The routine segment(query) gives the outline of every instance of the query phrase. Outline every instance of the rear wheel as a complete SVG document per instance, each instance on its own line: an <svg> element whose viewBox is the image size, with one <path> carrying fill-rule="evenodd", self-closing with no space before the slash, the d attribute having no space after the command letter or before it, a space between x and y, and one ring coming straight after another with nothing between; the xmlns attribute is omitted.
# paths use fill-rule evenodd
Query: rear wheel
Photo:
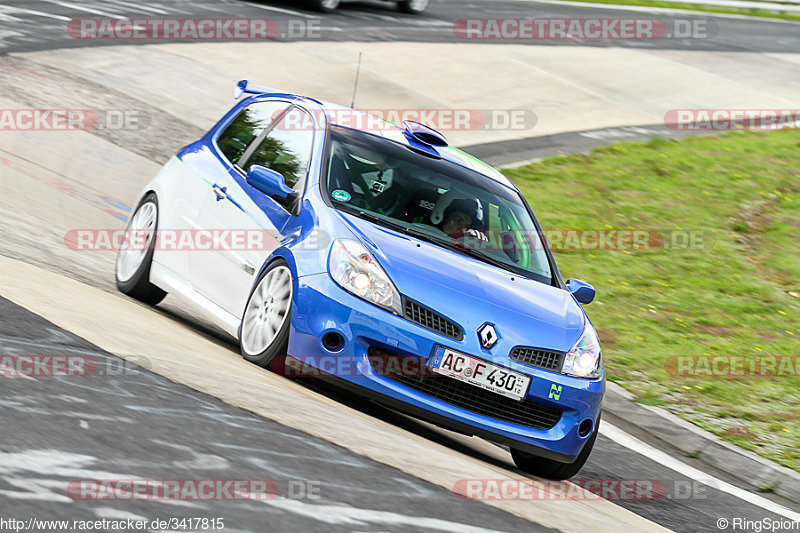
<svg viewBox="0 0 800 533"><path fill-rule="evenodd" d="M511 450L512 458L519 469L534 476L554 480L563 480L568 479L576 475L586 463L595 443L599 428L600 420L599 417L592 434L587 441L578 457L574 463L562 463L557 461L536 456L528 453L513 449Z"/></svg>
<svg viewBox="0 0 800 533"><path fill-rule="evenodd" d="M116 263L116 285L121 292L148 304L154 305L158 303L166 296L166 292L150 283L149 278L156 240L156 233L158 225L158 202L155 193L149 193L141 201L128 222L123 241L118 251Z"/></svg>
<svg viewBox="0 0 800 533"><path fill-rule="evenodd" d="M340 4L340 0L308 0L310 7L318 11L325 12L332 12L336 10Z"/></svg>
<svg viewBox="0 0 800 533"><path fill-rule="evenodd" d="M403 0L397 3L400 10L406 13L413 14L420 14L426 10L429 5L430 0Z"/></svg>
<svg viewBox="0 0 800 533"><path fill-rule="evenodd" d="M246 305L241 325L240 336L241 353L245 359L260 366L269 367L275 358L286 353L289 335L292 295L292 279L291 272L285 261L279 259L268 266L255 286Z"/></svg>

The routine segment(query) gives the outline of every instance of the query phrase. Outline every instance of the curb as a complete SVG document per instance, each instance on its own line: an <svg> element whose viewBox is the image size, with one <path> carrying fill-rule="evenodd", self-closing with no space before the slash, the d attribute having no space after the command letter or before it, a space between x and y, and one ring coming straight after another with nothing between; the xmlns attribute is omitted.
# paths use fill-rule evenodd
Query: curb
<svg viewBox="0 0 800 533"><path fill-rule="evenodd" d="M745 485L750 490L758 492L765 486L775 487L771 492L792 502L800 505L800 474L732 444L722 441L719 437L692 424L661 408L636 403L632 394L616 383L608 382L603 411L640 429L663 449L670 450L684 458L691 454L700 454L693 460L723 472Z"/></svg>
<svg viewBox="0 0 800 533"><path fill-rule="evenodd" d="M707 132L680 130L671 130L662 123L630 126L615 126L604 128L559 133L463 146L459 146L460 149L494 166L502 168L514 167L533 162L545 157L571 153L589 153L594 147L626 141L646 141L655 137L678 138L692 135L707 134Z"/></svg>
<svg viewBox="0 0 800 533"><path fill-rule="evenodd" d="M604 9L608 10L649 12L654 13L703 15L717 17L743 18L776 22L783 22L796 23L796 21L783 19L776 17L761 17L748 14L744 11L740 13L720 13L702 9L704 7L741 9L739 10L756 9L792 15L800 14L800 6L796 0L788 1L783 0L774 2L764 0L665 0L670 3L683 3L697 6L697 9L679 8L663 6L647 6L628 4L611 4L600 1L564 0L522 0L533 3L563 5L567 5L579 7L591 6L597 9Z"/></svg>

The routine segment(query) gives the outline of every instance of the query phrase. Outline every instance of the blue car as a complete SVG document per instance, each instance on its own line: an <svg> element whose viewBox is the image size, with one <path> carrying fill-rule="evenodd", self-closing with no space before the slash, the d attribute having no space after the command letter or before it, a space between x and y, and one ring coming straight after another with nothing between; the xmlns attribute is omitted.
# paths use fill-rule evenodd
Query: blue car
<svg viewBox="0 0 800 533"><path fill-rule="evenodd" d="M256 364L286 370L296 363L375 401L449 429L507 445L519 469L537 476L563 480L576 474L588 458L597 435L605 387L604 370L598 337L582 306L594 300L593 286L575 279L563 281L534 214L517 188L497 170L448 145L444 135L420 123L392 124L348 108L242 81L236 87L237 104L202 138L180 150L142 191L116 258L116 283L121 292L153 305L171 293L239 340L243 357Z"/></svg>

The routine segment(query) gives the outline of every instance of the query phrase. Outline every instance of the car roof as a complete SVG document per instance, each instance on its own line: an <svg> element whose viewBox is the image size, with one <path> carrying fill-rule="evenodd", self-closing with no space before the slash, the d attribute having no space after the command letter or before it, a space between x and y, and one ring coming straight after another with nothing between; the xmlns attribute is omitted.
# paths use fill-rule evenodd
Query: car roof
<svg viewBox="0 0 800 533"><path fill-rule="evenodd" d="M243 93L251 93L255 95L254 99L281 97L301 101L303 107L311 111L316 110L324 112L328 124L349 128L385 138L404 145L411 147L411 141L404 133L404 129L398 125L368 113L345 106L285 91L253 85L244 80L237 85L237 97ZM444 147L437 146L433 148L442 158L479 173L518 192L517 187L504 175L488 164L458 149L448 145Z"/></svg>
<svg viewBox="0 0 800 533"><path fill-rule="evenodd" d="M399 125L365 112L337 104L323 101L321 106L330 124L354 129L382 137L407 146L411 146L411 142L404 133L404 129ZM435 146L434 148L442 158L468 168L515 190L518 190L511 181L497 170L486 163L458 149L448 145L444 147ZM359 123L358 119L354 120L353 114L364 116L363 123L369 127L356 127ZM345 116L349 120L341 120Z"/></svg>

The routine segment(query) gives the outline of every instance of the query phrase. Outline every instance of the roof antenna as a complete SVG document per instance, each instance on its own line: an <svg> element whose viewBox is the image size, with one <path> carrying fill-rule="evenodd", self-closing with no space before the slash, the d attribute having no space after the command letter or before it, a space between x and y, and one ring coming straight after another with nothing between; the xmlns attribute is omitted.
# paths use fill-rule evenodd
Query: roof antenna
<svg viewBox="0 0 800 533"><path fill-rule="evenodd" d="M355 101L359 78L361 62L362 52L359 52L357 68L355 80L353 93L350 108L354 108Z"/></svg>

